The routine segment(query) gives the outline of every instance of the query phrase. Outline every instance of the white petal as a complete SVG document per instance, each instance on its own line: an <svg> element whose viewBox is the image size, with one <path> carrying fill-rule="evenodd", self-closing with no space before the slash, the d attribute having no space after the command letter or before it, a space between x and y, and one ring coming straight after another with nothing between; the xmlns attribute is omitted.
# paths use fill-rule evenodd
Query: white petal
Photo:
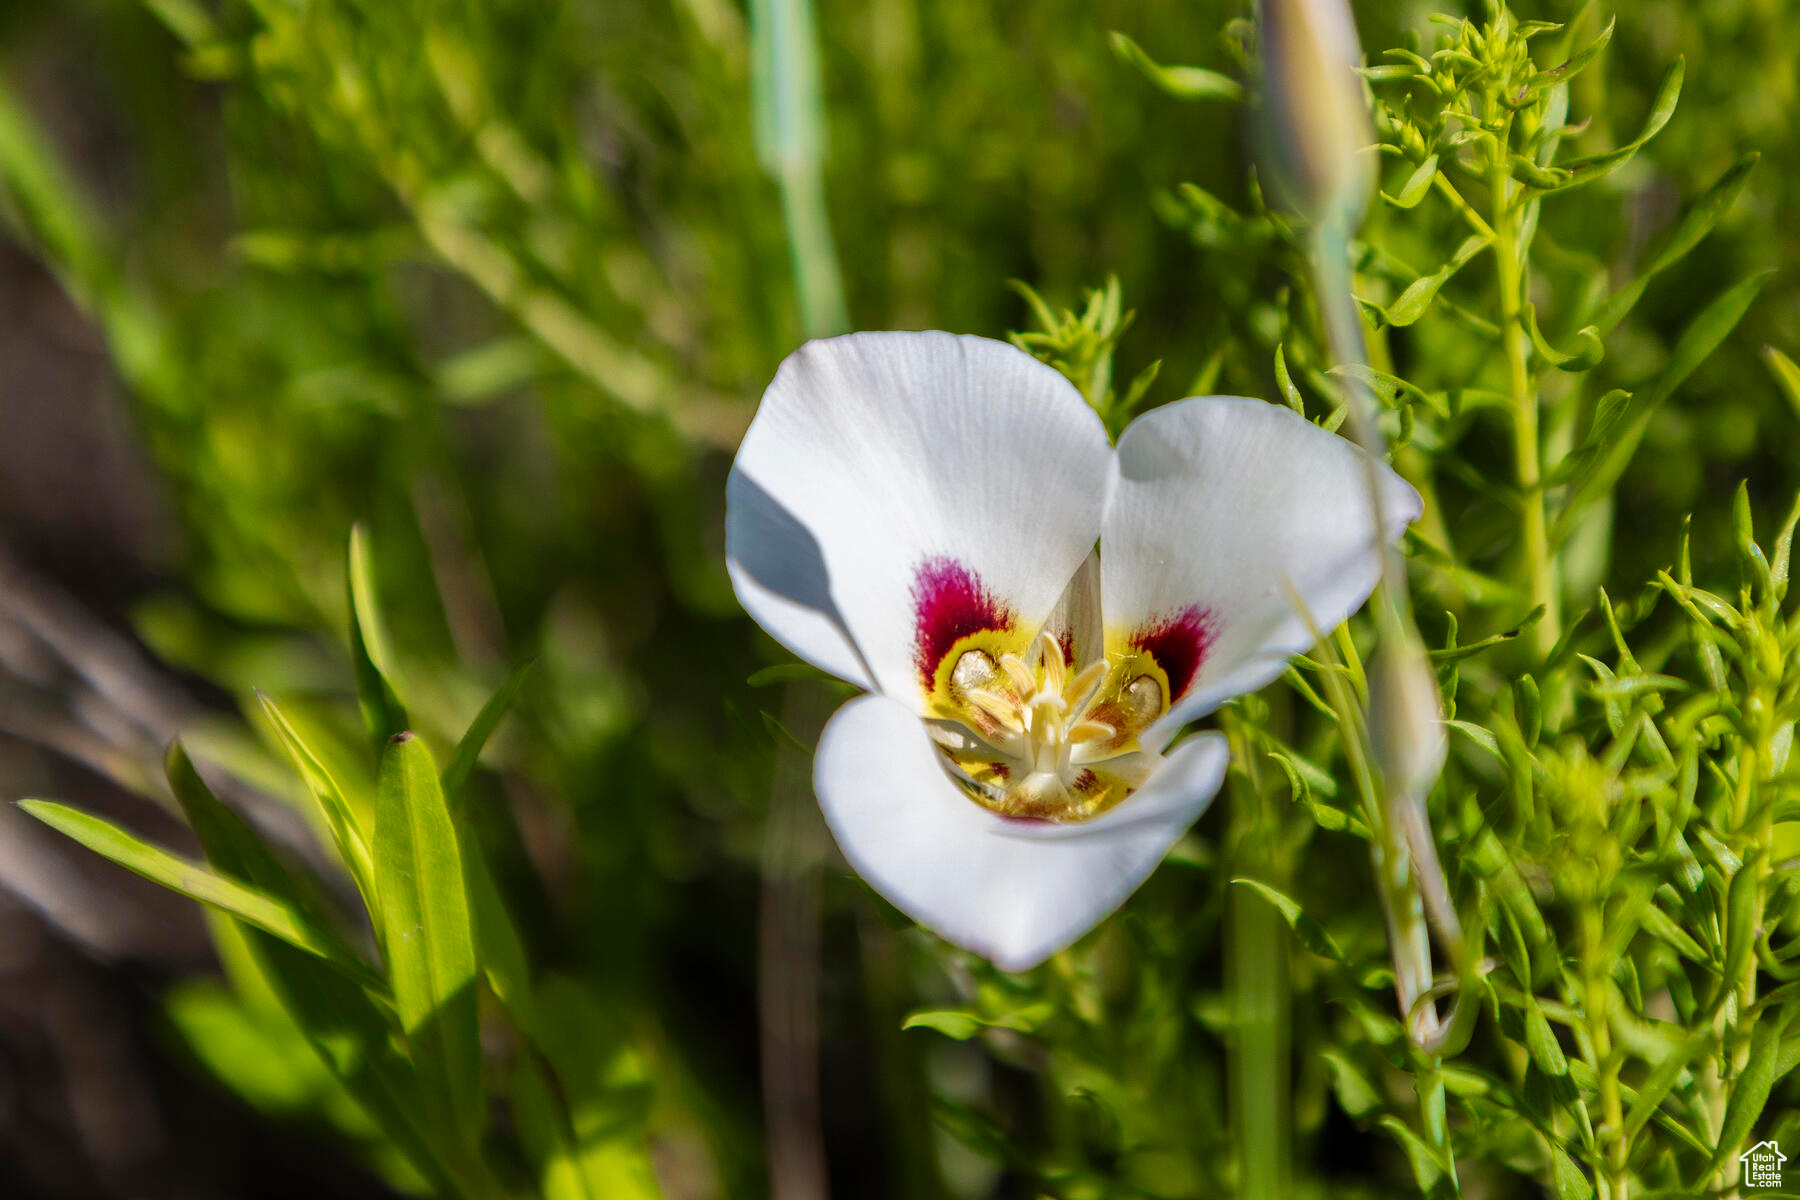
<svg viewBox="0 0 1800 1200"><path fill-rule="evenodd" d="M1379 553L1369 493L1369 459L1358 447L1283 408L1250 398L1192 398L1148 413L1125 430L1118 445L1119 475L1101 534L1102 592L1110 652L1162 636L1177 670L1170 672L1174 705L1141 739L1146 748L1158 747L1184 723L1237 694L1259 688L1280 673L1287 659L1313 644L1308 624L1293 604L1296 595L1319 630L1330 631L1365 602L1379 577ZM1423 508L1417 492L1384 464L1376 464L1387 539L1395 539ZM1174 677L1197 646L1198 667L1184 683Z"/></svg>
<svg viewBox="0 0 1800 1200"><path fill-rule="evenodd" d="M937 635L972 616L963 610L979 601L986 618L1033 636L1096 541L1113 469L1103 425L1074 388L1055 371L1006 343L934 332L860 334L809 343L783 362L740 448L728 488L727 552L739 597L758 622L802 657L916 705L922 695L921 644L942 645L942 636L921 638L921 619L935 612ZM867 676L855 674L852 647L867 666Z"/></svg>
<svg viewBox="0 0 1800 1200"><path fill-rule="evenodd" d="M1197 737L1177 748L1145 786L1109 813L1083 825L1053 826L1007 820L975 804L950 780L920 721L902 703L874 694L848 702L826 725L815 760L814 783L827 822L849 862L881 895L928 929L1008 970L1027 970L1077 939L1123 902L1149 874L1210 799L1223 776L1226 756L1222 737Z"/></svg>

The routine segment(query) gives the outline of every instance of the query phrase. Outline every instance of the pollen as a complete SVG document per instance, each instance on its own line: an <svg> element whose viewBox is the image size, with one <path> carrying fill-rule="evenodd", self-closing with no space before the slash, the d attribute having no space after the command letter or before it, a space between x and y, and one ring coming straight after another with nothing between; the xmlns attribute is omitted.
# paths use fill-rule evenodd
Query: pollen
<svg viewBox="0 0 1800 1200"><path fill-rule="evenodd" d="M1154 675L1137 672L1131 659L1110 665L1103 657L1072 670L1061 640L1040 633L1022 654L971 647L957 653L930 723L935 740L968 793L979 803L1007 816L1056 821L1079 821L1098 815L1128 795L1149 773L1159 759L1137 746L1137 735L1166 710L1166 690Z"/></svg>

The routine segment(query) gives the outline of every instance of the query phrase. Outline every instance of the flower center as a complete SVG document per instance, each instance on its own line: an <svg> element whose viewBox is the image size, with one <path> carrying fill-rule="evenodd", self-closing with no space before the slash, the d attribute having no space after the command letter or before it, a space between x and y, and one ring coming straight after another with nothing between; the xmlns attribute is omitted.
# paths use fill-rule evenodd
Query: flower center
<svg viewBox="0 0 1800 1200"><path fill-rule="evenodd" d="M959 652L930 724L934 739L955 766L957 778L976 801L1007 816L1064 821L1086 820L1114 805L1145 779L1159 758L1137 746L1138 734L1167 709L1165 684L1135 654L1111 665L1102 657L1071 672L1059 639L1040 634L1022 656L970 646Z"/></svg>

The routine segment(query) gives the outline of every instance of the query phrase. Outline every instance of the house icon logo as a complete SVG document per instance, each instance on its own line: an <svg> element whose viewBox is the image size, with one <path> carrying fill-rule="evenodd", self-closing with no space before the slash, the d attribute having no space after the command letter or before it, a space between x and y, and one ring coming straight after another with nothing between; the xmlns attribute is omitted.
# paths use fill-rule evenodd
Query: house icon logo
<svg viewBox="0 0 1800 1200"><path fill-rule="evenodd" d="M1782 1185L1782 1164L1787 1160L1774 1140L1766 1140L1755 1145L1740 1155L1741 1171L1741 1185L1748 1188L1776 1188Z"/></svg>

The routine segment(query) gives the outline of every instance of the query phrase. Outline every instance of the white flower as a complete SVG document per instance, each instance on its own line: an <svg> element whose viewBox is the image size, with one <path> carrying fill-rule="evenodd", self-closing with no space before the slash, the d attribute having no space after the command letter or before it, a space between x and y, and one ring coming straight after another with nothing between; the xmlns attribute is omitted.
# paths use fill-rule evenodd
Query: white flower
<svg viewBox="0 0 1800 1200"><path fill-rule="evenodd" d="M1025 970L1066 946L1119 906L1209 803L1227 767L1224 738L1209 732L1169 745L1186 722L1270 680L1312 640L1290 597L1296 594L1322 629L1337 624L1365 601L1379 574L1363 452L1286 409L1240 397L1191 398L1145 414L1110 445L1099 418L1060 374L1004 342L935 332L857 334L809 343L783 362L745 438L728 481L727 561L739 599L763 628L803 659L869 690L831 718L819 743L813 780L825 817L847 859L884 897L925 926L1009 970ZM1417 493L1382 466L1390 539L1421 511Z"/></svg>

